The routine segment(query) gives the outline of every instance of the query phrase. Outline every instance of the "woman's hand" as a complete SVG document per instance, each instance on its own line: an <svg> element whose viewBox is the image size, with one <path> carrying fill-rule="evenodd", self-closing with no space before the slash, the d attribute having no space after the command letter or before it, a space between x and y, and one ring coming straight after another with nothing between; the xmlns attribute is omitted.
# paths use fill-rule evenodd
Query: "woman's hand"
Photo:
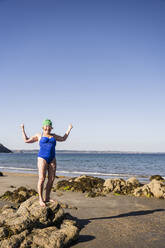
<svg viewBox="0 0 165 248"><path fill-rule="evenodd" d="M24 129L24 124L21 124L21 128Z"/></svg>
<svg viewBox="0 0 165 248"><path fill-rule="evenodd" d="M72 124L70 124L68 128L69 130L69 131L73 128Z"/></svg>
<svg viewBox="0 0 165 248"><path fill-rule="evenodd" d="M70 124L66 133L67 137L68 136L70 132L73 127L72 124Z"/></svg>

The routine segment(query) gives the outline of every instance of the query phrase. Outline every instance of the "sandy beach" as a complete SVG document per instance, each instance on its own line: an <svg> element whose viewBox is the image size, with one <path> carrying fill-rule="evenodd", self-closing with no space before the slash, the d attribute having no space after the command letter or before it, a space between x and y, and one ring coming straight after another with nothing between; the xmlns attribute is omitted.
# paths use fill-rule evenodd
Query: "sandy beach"
<svg viewBox="0 0 165 248"><path fill-rule="evenodd" d="M70 192L52 192L52 198L56 199L60 202L66 204L70 207L64 210L69 213L74 217L81 229L79 240L70 247L81 248L79 247L88 248L94 247L129 248L138 247L143 248L150 247L157 248L157 247L161 248L165 247L164 242L165 244L165 200L150 198L127 196L116 196L112 194L108 194L106 197L86 198L84 193ZM6 191L11 189L11 191L20 186L24 186L30 188L37 189L37 184L38 176L32 174L10 173L4 173L4 177L0 177L0 196ZM7 203L1 201L0 206L2 206ZM62 179L56 179L54 183L55 184Z"/></svg>

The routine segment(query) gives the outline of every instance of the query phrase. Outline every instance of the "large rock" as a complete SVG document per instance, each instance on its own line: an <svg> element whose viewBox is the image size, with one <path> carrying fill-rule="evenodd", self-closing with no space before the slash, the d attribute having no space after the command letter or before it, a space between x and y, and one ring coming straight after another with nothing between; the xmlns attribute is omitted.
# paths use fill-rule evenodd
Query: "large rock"
<svg viewBox="0 0 165 248"><path fill-rule="evenodd" d="M12 151L8 149L8 148L4 146L0 143L0 153L12 153Z"/></svg>
<svg viewBox="0 0 165 248"><path fill-rule="evenodd" d="M72 191L86 193L84 192L89 193L87 192L95 193L90 195L96 196L100 196L103 189L103 185L105 180L104 179L90 176L82 175L84 176L81 176L76 178L72 178L68 180L62 180L58 182L57 183L54 189L53 189L54 191L58 190L67 191Z"/></svg>
<svg viewBox="0 0 165 248"><path fill-rule="evenodd" d="M51 223L58 225L58 224L63 216L64 213L63 210L60 205L57 201L53 203L49 203L49 207L43 208L39 207L38 197L33 196L23 203L20 206L17 211L17 213L19 216L23 216L27 219L35 220L35 223L37 220L38 225L43 226L51 225Z"/></svg>
<svg viewBox="0 0 165 248"><path fill-rule="evenodd" d="M117 179L109 179L105 180L103 187L104 185L104 191L108 193L108 192L121 193L122 189L122 188L126 186L126 184L125 180L116 178Z"/></svg>
<svg viewBox="0 0 165 248"><path fill-rule="evenodd" d="M163 199L165 199L165 182L154 179L153 179L150 183L145 185L141 187L139 187L135 189L133 194L136 196L140 196L153 197Z"/></svg>
<svg viewBox="0 0 165 248"><path fill-rule="evenodd" d="M1 240L0 242L1 248L15 248L20 247L22 242L23 242L25 238L28 233L28 231L23 231L22 233L15 235L11 236L10 235L8 239Z"/></svg>
<svg viewBox="0 0 165 248"><path fill-rule="evenodd" d="M134 177L129 178L126 182L127 185L133 185L134 187L138 187L140 184L139 180Z"/></svg>
<svg viewBox="0 0 165 248"><path fill-rule="evenodd" d="M150 189L150 190L154 197L159 198L165 199L165 183L154 179L154 180L151 181L148 185L148 186Z"/></svg>
<svg viewBox="0 0 165 248"><path fill-rule="evenodd" d="M22 248L28 247L35 248L52 248L56 247L58 248L63 247L67 245L74 240L78 238L79 231L76 226L74 221L67 219L61 206L57 201L55 202L47 203L47 207L41 207L39 204L38 197L34 196L22 203L18 209L16 209L9 207L4 207L1 212L0 217L0 248L12 248L18 247Z"/></svg>
<svg viewBox="0 0 165 248"><path fill-rule="evenodd" d="M119 178L113 179L109 179L105 180L103 187L104 185L104 192L108 193L111 192L115 193L120 194L126 195L131 194L134 192L134 189L141 185L139 181L134 177L131 178L126 181L123 179L117 179Z"/></svg>

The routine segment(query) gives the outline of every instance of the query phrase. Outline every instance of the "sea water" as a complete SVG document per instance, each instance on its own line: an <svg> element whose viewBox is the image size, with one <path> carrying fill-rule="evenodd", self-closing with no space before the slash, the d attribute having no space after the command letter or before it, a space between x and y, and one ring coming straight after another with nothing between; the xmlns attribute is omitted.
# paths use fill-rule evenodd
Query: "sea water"
<svg viewBox="0 0 165 248"><path fill-rule="evenodd" d="M158 174L165 177L165 154L161 153L153 154L147 154L139 153L135 154L121 153L93 153L88 152L84 153L78 152L60 152L56 151L57 167L57 175L61 175L73 177L74 176L87 175L100 177L105 179L108 178L116 178L118 177L126 179L134 176L143 181L147 181L151 175ZM27 152L23 153L11 153L7 154L3 153L0 153L0 171L5 172L13 172L34 173L38 173L37 166L37 152Z"/></svg>

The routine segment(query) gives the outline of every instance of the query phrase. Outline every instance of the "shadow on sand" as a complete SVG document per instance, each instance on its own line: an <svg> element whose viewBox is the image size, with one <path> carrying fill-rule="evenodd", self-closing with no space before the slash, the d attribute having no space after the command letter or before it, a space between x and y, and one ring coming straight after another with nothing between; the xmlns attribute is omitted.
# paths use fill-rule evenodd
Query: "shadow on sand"
<svg viewBox="0 0 165 248"><path fill-rule="evenodd" d="M77 224L81 231L81 229L82 229L92 221L95 220L103 220L119 218L127 217L138 216L146 215L155 213L156 212L160 212L165 211L165 209L153 209L155 210L150 210L134 211L117 215L113 216L92 218L86 219L79 219L75 217L71 216L70 217L71 219L76 221ZM78 240L73 244L71 245L73 246L78 243L83 242L87 242L92 240L95 239L95 236L85 235L80 235ZM69 214L67 214L68 216L66 217L69 217Z"/></svg>
<svg viewBox="0 0 165 248"><path fill-rule="evenodd" d="M95 236L87 235L79 235L79 237L77 241L73 242L72 241L71 247L74 247L74 245L82 243L91 241L91 240L95 239Z"/></svg>
<svg viewBox="0 0 165 248"><path fill-rule="evenodd" d="M121 214L113 216L103 217L92 218L86 219L79 219L75 217L72 217L72 219L74 219L80 228L81 229L85 227L87 225L93 220L104 220L111 219L120 218L134 216L138 216L152 214L156 212L160 212L165 211L165 209L156 209L152 210L149 210L135 211Z"/></svg>
<svg viewBox="0 0 165 248"><path fill-rule="evenodd" d="M93 220L109 219L120 218L132 216L137 216L144 215L153 214L154 212L158 212L165 211L165 209L155 209L153 210L149 210L135 211L122 214L117 215L115 216L105 217L93 218L89 219L90 221Z"/></svg>

